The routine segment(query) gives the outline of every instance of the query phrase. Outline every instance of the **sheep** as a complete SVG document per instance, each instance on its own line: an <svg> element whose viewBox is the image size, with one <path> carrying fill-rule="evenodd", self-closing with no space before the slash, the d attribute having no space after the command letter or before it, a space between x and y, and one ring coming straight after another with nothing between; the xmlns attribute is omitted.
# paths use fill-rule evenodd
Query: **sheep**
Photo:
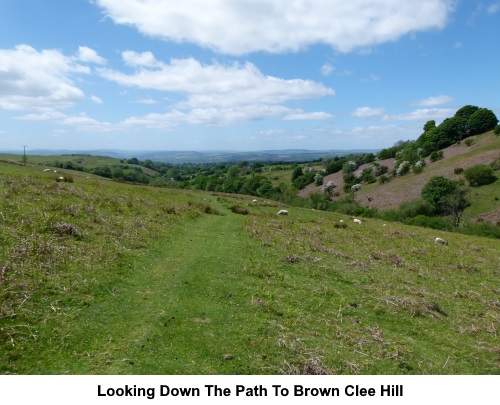
<svg viewBox="0 0 500 405"><path fill-rule="evenodd" d="M288 215L288 210L281 210L276 214L279 215Z"/></svg>
<svg viewBox="0 0 500 405"><path fill-rule="evenodd" d="M444 245L448 245L448 242L441 238L437 237L435 239L435 243L438 243Z"/></svg>
<svg viewBox="0 0 500 405"><path fill-rule="evenodd" d="M341 218L340 223L343 223L345 221L342 219Z"/></svg>
<svg viewBox="0 0 500 405"><path fill-rule="evenodd" d="M360 220L355 218L353 221L354 222L358 224L361 224L363 222Z"/></svg>
<svg viewBox="0 0 500 405"><path fill-rule="evenodd" d="M52 169L47 169L49 168L45 169L44 168L44 172L52 171L50 170Z"/></svg>
<svg viewBox="0 0 500 405"><path fill-rule="evenodd" d="M258 201L259 200L255 199L251 201L254 203L257 203Z"/></svg>

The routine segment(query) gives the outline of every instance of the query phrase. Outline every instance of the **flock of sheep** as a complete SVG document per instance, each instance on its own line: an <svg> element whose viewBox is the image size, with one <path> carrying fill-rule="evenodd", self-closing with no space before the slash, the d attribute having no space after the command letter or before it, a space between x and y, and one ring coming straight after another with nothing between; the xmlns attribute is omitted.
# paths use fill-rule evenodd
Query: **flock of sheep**
<svg viewBox="0 0 500 405"><path fill-rule="evenodd" d="M448 245L448 242L442 238L436 237L435 239L435 243L444 245ZM278 211L277 215L288 215L289 211L284 209ZM355 218L354 217L353 222L357 224L362 224L362 222L360 219ZM341 223L345 222L343 221L345 220L340 220ZM386 225L387 224L383 224L384 228ZM255 203L258 200L254 200Z"/></svg>

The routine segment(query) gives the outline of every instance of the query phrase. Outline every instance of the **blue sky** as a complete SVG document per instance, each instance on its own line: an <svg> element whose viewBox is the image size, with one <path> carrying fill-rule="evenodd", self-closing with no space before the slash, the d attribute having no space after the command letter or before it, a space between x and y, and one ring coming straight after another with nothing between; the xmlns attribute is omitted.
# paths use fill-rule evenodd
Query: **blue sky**
<svg viewBox="0 0 500 405"><path fill-rule="evenodd" d="M162 0L17 0L0 2L0 150L63 149L198 150L331 149L384 148L399 140L417 139L428 119L440 122L466 103L488 108L500 117L500 0L313 0L192 0L181 2Z"/></svg>

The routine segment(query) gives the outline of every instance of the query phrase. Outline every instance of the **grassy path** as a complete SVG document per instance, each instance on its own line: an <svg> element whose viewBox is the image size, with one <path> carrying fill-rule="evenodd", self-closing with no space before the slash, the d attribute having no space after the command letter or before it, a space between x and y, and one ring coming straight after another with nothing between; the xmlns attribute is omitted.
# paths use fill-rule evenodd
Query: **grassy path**
<svg viewBox="0 0 500 405"><path fill-rule="evenodd" d="M255 368L259 362L251 349L262 336L265 323L262 312L256 311L252 304L252 277L246 276L245 265L251 260L252 244L257 244L242 229L241 216L230 213L226 216L204 215L193 222L170 242L160 243L155 252L135 262L129 278L106 295L101 301L90 306L75 322L73 335L69 338L73 353L70 357L65 349L49 354L42 372L68 373L153 374L190 374L263 372Z"/></svg>

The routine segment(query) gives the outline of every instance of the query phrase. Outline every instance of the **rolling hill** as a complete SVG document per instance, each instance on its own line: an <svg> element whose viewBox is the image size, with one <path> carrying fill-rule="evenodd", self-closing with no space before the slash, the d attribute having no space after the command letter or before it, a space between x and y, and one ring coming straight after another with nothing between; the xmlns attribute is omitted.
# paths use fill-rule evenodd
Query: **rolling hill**
<svg viewBox="0 0 500 405"><path fill-rule="evenodd" d="M289 207L289 216L276 216L283 204L247 196L161 188L118 183L85 173L72 172L71 182L57 181L56 176L38 167L0 163L0 374L441 374L497 374L500 366L499 335L498 240L443 232L368 219L357 225L347 215ZM435 244L434 237L446 239L449 245Z"/></svg>

